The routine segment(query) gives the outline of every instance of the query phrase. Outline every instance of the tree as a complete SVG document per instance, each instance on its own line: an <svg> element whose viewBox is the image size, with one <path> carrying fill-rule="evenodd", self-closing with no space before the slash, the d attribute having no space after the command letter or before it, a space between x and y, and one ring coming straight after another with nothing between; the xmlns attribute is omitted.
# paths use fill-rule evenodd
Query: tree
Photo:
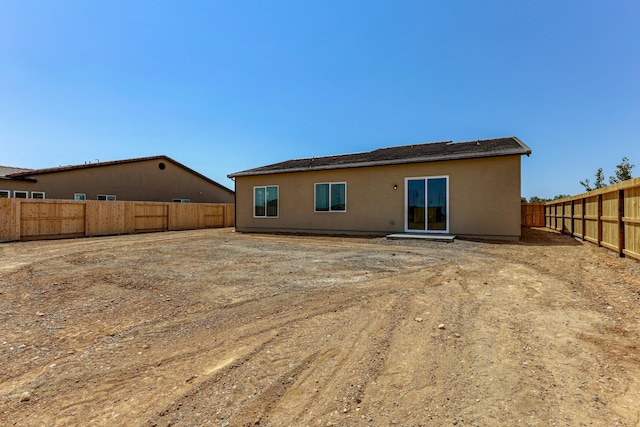
<svg viewBox="0 0 640 427"><path fill-rule="evenodd" d="M583 186L585 187L586 191L590 191L601 188L605 187L603 169L599 168L596 173L595 176L595 180L592 187L589 178L584 181L580 181L579 183Z"/></svg>
<svg viewBox="0 0 640 427"><path fill-rule="evenodd" d="M631 172L635 165L630 164L628 157L623 157L621 163L616 166L615 177L610 175L609 181L611 185L627 180L632 178Z"/></svg>
<svg viewBox="0 0 640 427"><path fill-rule="evenodd" d="M628 157L623 157L620 164L616 166L615 176L609 176L609 184L612 185L632 178L631 172L635 165L630 164ZM588 179L578 182L585 187L586 191L590 191L608 186L604 182L603 168L599 168L595 175L595 180L592 187L590 180Z"/></svg>
<svg viewBox="0 0 640 427"><path fill-rule="evenodd" d="M529 202L533 203L540 202L544 202L549 201L549 199L541 198L537 196L532 196L529 200Z"/></svg>
<svg viewBox="0 0 640 427"><path fill-rule="evenodd" d="M524 203L528 203L526 202L533 203L546 202L554 200L556 200L564 198L571 197L571 195L560 194L556 195L551 199L549 198L542 198L538 196L533 196L527 201L527 197L521 197L521 202Z"/></svg>

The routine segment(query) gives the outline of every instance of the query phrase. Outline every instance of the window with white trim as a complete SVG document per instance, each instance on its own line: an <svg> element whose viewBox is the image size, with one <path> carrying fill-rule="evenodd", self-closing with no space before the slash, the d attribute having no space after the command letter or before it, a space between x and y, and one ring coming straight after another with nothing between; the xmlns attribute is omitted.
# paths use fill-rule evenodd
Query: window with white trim
<svg viewBox="0 0 640 427"><path fill-rule="evenodd" d="M0 198L10 198L10 191L8 190L0 190Z"/></svg>
<svg viewBox="0 0 640 427"><path fill-rule="evenodd" d="M254 217L278 217L279 205L279 186L261 186L259 187L254 187Z"/></svg>
<svg viewBox="0 0 640 427"><path fill-rule="evenodd" d="M346 182L335 182L333 183L316 183L315 186L314 196L315 206L315 212L346 212Z"/></svg>
<svg viewBox="0 0 640 427"><path fill-rule="evenodd" d="M74 200L86 200L86 194L84 193L74 193Z"/></svg>
<svg viewBox="0 0 640 427"><path fill-rule="evenodd" d="M116 200L116 196L114 195L98 195L97 197L97 201L98 200L115 201Z"/></svg>
<svg viewBox="0 0 640 427"><path fill-rule="evenodd" d="M45 193L43 192L31 192L31 198L34 199L45 199Z"/></svg>
<svg viewBox="0 0 640 427"><path fill-rule="evenodd" d="M28 197L28 192L26 191L14 191L14 198L27 199Z"/></svg>

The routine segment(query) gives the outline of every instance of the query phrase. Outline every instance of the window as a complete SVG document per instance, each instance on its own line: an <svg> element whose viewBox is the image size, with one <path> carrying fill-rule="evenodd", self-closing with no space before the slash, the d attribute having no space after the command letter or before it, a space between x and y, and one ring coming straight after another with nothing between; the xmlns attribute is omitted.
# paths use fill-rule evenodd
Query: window
<svg viewBox="0 0 640 427"><path fill-rule="evenodd" d="M278 196L279 188L278 186L265 186L263 187L254 187L254 217L278 217L278 208L279 200Z"/></svg>
<svg viewBox="0 0 640 427"><path fill-rule="evenodd" d="M27 199L28 197L28 192L26 191L14 191L14 198Z"/></svg>
<svg viewBox="0 0 640 427"><path fill-rule="evenodd" d="M43 192L32 192L31 194L31 198L34 199L45 199L45 193Z"/></svg>
<svg viewBox="0 0 640 427"><path fill-rule="evenodd" d="M10 191L8 190L0 190L0 198L9 198L10 196Z"/></svg>
<svg viewBox="0 0 640 427"><path fill-rule="evenodd" d="M346 183L315 183L315 212L346 212Z"/></svg>
<svg viewBox="0 0 640 427"><path fill-rule="evenodd" d="M190 199L183 199L175 198L171 200L173 201L171 202L182 203L190 203Z"/></svg>
<svg viewBox="0 0 640 427"><path fill-rule="evenodd" d="M98 195L97 197L97 201L98 200L115 201L116 200L116 196L114 195Z"/></svg>
<svg viewBox="0 0 640 427"><path fill-rule="evenodd" d="M82 193L74 193L74 200L86 200L86 194Z"/></svg>

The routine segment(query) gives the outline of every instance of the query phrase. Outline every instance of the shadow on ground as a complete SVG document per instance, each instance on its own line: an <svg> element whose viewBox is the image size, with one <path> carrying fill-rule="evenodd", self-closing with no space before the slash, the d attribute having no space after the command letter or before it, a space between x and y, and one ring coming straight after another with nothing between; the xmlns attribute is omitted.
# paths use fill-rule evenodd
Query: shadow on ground
<svg viewBox="0 0 640 427"><path fill-rule="evenodd" d="M520 243L525 245L542 246L575 246L583 244L571 236L562 234L556 231L544 228L535 228L523 227Z"/></svg>

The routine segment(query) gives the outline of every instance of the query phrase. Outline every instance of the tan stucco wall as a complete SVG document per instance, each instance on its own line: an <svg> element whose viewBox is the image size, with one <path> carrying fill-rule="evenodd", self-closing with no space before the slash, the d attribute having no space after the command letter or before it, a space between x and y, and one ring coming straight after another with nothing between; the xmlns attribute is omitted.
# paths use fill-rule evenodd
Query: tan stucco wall
<svg viewBox="0 0 640 427"><path fill-rule="evenodd" d="M195 203L234 203L234 196L233 192L212 183L167 160L161 159L152 160L49 173L33 176L38 182L34 183L11 180L0 180L0 190L16 190L35 191L44 191L46 199L73 199L75 193L85 193L88 200L96 200L98 194L115 195L118 200L147 201L171 201L175 198L188 199ZM161 162L165 164L165 169L158 168Z"/></svg>
<svg viewBox="0 0 640 427"><path fill-rule="evenodd" d="M489 238L516 239L520 236L520 196L521 190L520 155L489 158L361 168L240 177L236 177L236 226L239 231L268 232L291 232L351 234L383 234L404 231L405 199L405 178L448 175L449 179L449 233L463 236ZM314 213L314 184L320 182L347 182L347 213ZM279 218L253 218L253 186L279 185Z"/></svg>

